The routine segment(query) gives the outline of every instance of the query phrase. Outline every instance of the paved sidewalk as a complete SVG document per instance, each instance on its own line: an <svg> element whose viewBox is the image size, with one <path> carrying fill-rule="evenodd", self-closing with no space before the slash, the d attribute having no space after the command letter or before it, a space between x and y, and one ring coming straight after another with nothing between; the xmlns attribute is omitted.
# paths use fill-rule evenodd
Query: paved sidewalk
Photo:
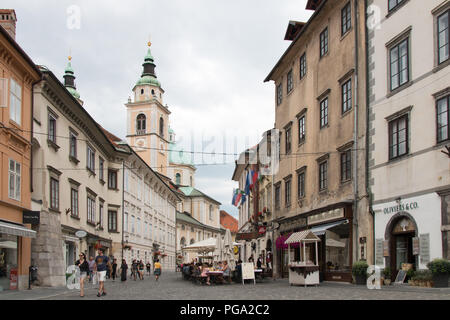
<svg viewBox="0 0 450 320"><path fill-rule="evenodd" d="M407 285L400 285L382 286L382 290L370 290L365 286L328 282L322 283L317 287L290 286L287 278L275 280L267 279L254 285L253 283L209 286L196 284L182 279L180 273L170 272L165 272L158 282L153 276L140 280L134 281L129 278L126 282L107 280L105 285L108 296L96 297L98 285L86 285L84 298L79 298L79 290L70 290L66 287L54 288L40 288L36 287L31 290L0 292L0 300L225 300L340 300L450 300L450 288L429 288L411 287Z"/></svg>

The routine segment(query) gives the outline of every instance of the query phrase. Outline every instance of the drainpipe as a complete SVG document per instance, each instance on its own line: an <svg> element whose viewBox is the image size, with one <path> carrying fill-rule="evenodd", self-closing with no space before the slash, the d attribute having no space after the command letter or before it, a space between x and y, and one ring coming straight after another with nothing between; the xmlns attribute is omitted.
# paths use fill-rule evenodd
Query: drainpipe
<svg viewBox="0 0 450 320"><path fill-rule="evenodd" d="M369 182L369 172L370 174L369 165L369 154L370 156L369 147L370 119L370 96L369 80L370 82L369 73L369 58L368 60L369 52L369 41L368 36L369 30L367 26L367 14L365 14L365 37L366 61L366 110L366 162L365 183L366 191L368 195L368 200L369 212L372 217L372 226L373 230L372 239L372 244L373 264L375 264L375 246L376 248L375 239L375 215L373 209L373 200L372 191ZM365 8L367 9L369 1L365 0Z"/></svg>
<svg viewBox="0 0 450 320"><path fill-rule="evenodd" d="M354 119L354 141L355 151L353 152L354 162L354 200L353 223L353 228L355 236L354 255L354 259L358 260L358 245L359 241L358 218L358 199L359 195L358 192L359 190L358 177L358 123L359 125L358 118L358 100L358 87L359 65L359 38L358 40L359 35L358 30L359 26L358 13L359 15L358 5L359 1L354 0L355 26L355 86Z"/></svg>
<svg viewBox="0 0 450 320"><path fill-rule="evenodd" d="M125 164L124 166L125 161L123 158L122 163L122 247L121 251L122 259L124 259L124 216L125 214L124 209L125 211L124 204L124 189L125 183L124 185L125 179L124 180L125 174Z"/></svg>

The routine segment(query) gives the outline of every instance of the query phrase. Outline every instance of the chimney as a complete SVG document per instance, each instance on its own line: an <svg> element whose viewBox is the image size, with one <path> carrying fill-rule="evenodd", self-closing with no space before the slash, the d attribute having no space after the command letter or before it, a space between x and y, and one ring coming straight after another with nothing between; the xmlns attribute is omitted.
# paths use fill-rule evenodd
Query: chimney
<svg viewBox="0 0 450 320"><path fill-rule="evenodd" d="M15 40L16 32L16 22L17 20L15 10L11 9L0 9L0 25L9 33L11 37Z"/></svg>

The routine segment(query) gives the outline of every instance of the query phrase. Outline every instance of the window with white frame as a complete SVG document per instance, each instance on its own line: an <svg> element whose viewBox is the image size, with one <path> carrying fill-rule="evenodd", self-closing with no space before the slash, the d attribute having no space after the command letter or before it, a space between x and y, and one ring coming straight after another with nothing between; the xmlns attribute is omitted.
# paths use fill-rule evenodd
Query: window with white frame
<svg viewBox="0 0 450 320"><path fill-rule="evenodd" d="M19 201L21 200L21 164L11 159L9 161L9 198Z"/></svg>
<svg viewBox="0 0 450 320"><path fill-rule="evenodd" d="M11 79L10 84L10 119L20 125L21 123L21 114L22 92L22 87L13 79Z"/></svg>
<svg viewBox="0 0 450 320"><path fill-rule="evenodd" d="M87 167L90 171L95 172L95 152L88 144L87 149Z"/></svg>
<svg viewBox="0 0 450 320"><path fill-rule="evenodd" d="M95 224L95 212L96 210L95 197L89 194L88 193L87 200L87 221L92 224Z"/></svg>

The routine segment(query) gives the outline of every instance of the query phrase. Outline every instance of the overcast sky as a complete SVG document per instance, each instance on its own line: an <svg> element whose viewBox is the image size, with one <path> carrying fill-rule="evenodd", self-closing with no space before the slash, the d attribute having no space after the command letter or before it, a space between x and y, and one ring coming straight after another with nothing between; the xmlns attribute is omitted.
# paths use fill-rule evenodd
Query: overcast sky
<svg viewBox="0 0 450 320"><path fill-rule="evenodd" d="M156 67L156 74L165 92L164 101L171 111L170 124L187 150L201 151L202 140L211 142L204 152L241 152L247 147L258 143L262 134L274 126L274 85L263 81L291 42L283 40L289 20L306 21L313 12L304 10L307 0L181 0L85 1L45 0L34 1L24 0L2 0L1 8L15 8L18 19L16 40L36 64L45 65L61 79L70 51L73 58L72 65L75 71L77 88L86 109L103 127L122 138L126 137L126 111L124 106L142 72L142 63L147 50L147 43L150 36ZM204 158L197 154L194 163L199 164L196 179L196 187L223 204L222 208L237 217L239 212L231 204L232 189L237 186L231 179L234 168L234 157ZM76 12L68 10L73 4L80 9L81 17L79 30L73 17ZM228 165L217 165L224 162Z"/></svg>

